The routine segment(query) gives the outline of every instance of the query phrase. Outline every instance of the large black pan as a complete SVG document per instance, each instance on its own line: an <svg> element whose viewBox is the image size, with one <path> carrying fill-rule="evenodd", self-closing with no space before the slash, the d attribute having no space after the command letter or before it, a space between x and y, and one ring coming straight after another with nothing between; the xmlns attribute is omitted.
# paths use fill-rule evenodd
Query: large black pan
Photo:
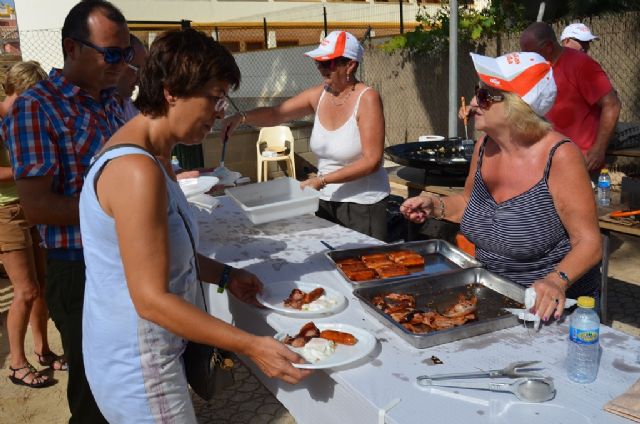
<svg viewBox="0 0 640 424"><path fill-rule="evenodd" d="M401 165L424 169L428 171L436 171L443 174L464 175L469 172L470 160L473 149L473 144L467 145L463 143L461 138L456 137L437 142L412 142L390 146L385 149L386 154L395 162Z"/></svg>

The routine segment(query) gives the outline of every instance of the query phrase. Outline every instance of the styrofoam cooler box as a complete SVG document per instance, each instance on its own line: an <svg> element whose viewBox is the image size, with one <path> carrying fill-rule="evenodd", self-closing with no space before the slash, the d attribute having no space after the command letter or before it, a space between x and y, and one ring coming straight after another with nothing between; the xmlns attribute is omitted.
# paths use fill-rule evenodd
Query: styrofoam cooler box
<svg viewBox="0 0 640 424"><path fill-rule="evenodd" d="M253 224L259 224L315 212L319 209L319 191L307 187L303 191L300 187L300 182L289 177L226 189L225 193L234 200Z"/></svg>

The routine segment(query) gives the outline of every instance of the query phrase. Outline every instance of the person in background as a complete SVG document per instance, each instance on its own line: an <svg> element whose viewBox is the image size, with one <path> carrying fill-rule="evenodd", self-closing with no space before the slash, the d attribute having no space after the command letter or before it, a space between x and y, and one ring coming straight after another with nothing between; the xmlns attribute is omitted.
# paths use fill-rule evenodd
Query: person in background
<svg viewBox="0 0 640 424"><path fill-rule="evenodd" d="M554 129L570 138L582 150L589 172L597 172L604 164L606 150L614 132L621 108L621 103L605 72L597 62L583 52L570 48L565 48L560 45L551 26L543 22L536 22L527 27L521 35L520 42L521 49L526 52L536 52L552 63L557 89L557 100L546 117L553 125Z"/></svg>
<svg viewBox="0 0 640 424"><path fill-rule="evenodd" d="M140 69L145 62L147 55L147 51L146 47L139 38L130 33L130 44L134 51L134 56L130 63L127 63L127 67L123 72L117 83L117 92L123 112L125 121L127 122L138 114L139 112L133 103L132 95L136 87L139 83L139 75Z"/></svg>
<svg viewBox="0 0 640 424"><path fill-rule="evenodd" d="M560 41L563 47L575 49L588 54L591 42L600 38L592 34L589 28L585 25L581 23L573 23L564 28L560 38Z"/></svg>
<svg viewBox="0 0 640 424"><path fill-rule="evenodd" d="M255 296L262 286L255 275L197 254L198 225L168 163L172 149L178 143L193 145L201 143L217 118L223 118L229 90L240 83L240 72L231 53L209 36L192 28L164 33L153 42L147 63L143 66L136 105L141 113L115 133L90 168L80 198L80 224L87 268L87 281L83 322L83 347L87 376L98 404L110 423L195 423L196 419L184 372L182 357L187 339L220 347L247 356L268 376L294 384L310 373L291 366L303 360L275 338L254 336L212 316L194 305L199 280L216 284L244 302L257 304Z"/></svg>
<svg viewBox="0 0 640 424"><path fill-rule="evenodd" d="M461 231L476 247L476 257L490 271L524 286L533 286L537 295L534 311L545 321L553 314L557 319L563 314L565 297L576 298L580 295L598 296L600 279L598 265L601 258L601 241L594 198L584 160L578 148L557 131L543 118L552 106L556 97L556 88L550 64L537 53L509 53L496 59L471 53L481 83L470 105L475 109L475 129L486 133L485 138L476 144L468 177L462 194L446 197L423 196L406 199L400 211L413 222L422 223L428 216L460 223Z"/></svg>
<svg viewBox="0 0 640 424"><path fill-rule="evenodd" d="M67 371L67 365L64 358L52 352L48 343L47 330L48 312L44 297L45 277L44 252L39 245L40 237L36 228L27 222L19 200L7 149L3 145L0 152L0 258L13 287L13 298L7 315L7 330L9 341L11 381L15 384L36 388L50 385L54 381L39 373L28 361L25 353L24 344L28 324L31 324L35 353L40 365L49 366L54 370ZM6 96L0 105L0 117L4 118L19 95L39 81L46 79L47 75L37 61L16 62L8 71L3 86Z"/></svg>
<svg viewBox="0 0 640 424"><path fill-rule="evenodd" d="M123 124L122 111L115 96L115 86L127 63L131 62L134 52L130 42L126 19L113 4L102 0L85 0L72 7L65 19L61 33L64 62L63 69L53 69L48 78L23 93L16 101L3 126L3 138L9 149L19 197L28 221L39 226L47 257L45 298L52 318L59 331L69 368L67 395L71 415L69 423L106 423L95 402L85 376L82 352L82 310L85 280L85 264L80 234L78 205L85 172L95 154L109 137Z"/></svg>
<svg viewBox="0 0 640 424"><path fill-rule="evenodd" d="M233 115L224 120L221 131L224 135L228 128L232 132L241 122L259 126L271 126L297 119L315 113L315 119L310 141L311 150L318 156L318 175L301 183L302 187L311 187L320 191L320 204L317 216L384 241L387 233L386 208L390 187L387 175L382 165L385 134L385 126L382 102L378 93L357 79L356 72L362 59L364 49L353 35L344 31L332 31L317 48L305 54L314 59L324 82L302 92L279 105L271 107L262 107Z"/></svg>

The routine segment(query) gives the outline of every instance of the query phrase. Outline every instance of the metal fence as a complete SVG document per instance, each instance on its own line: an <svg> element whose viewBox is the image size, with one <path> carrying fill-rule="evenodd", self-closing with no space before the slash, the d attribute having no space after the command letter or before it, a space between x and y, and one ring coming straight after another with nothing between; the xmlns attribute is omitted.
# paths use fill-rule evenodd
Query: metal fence
<svg viewBox="0 0 640 424"><path fill-rule="evenodd" d="M387 54L376 47L390 34L400 32L397 24L338 23L327 20L327 30L340 29L348 30L365 42L366 49L365 58L359 70L360 79L379 90L384 102L388 145L416 139L421 134L446 134L448 106L448 61L446 57L428 59L419 55ZM243 83L236 94L241 109L276 103L322 81L312 61L302 54L317 44L326 29L322 18L316 23L274 22L267 16L265 21L250 23L189 23L194 27L211 34L233 51L242 73ZM618 92L623 104L620 120L624 122L640 122L640 41L637 36L640 25L640 13L635 13L594 18L586 22L601 39L592 43L591 55L603 65ZM39 60L45 68L62 65L60 29L20 32L23 58ZM470 47L459 45L458 92L470 99L476 79L468 53ZM479 49L480 53L492 55L519 50L517 34L485 41ZM140 23L131 25L131 30L148 44L163 30L180 27L180 22L160 24ZM310 5L304 13L322 14L322 6ZM557 24L555 28L558 35L565 24ZM464 130L462 125L457 129L460 135Z"/></svg>

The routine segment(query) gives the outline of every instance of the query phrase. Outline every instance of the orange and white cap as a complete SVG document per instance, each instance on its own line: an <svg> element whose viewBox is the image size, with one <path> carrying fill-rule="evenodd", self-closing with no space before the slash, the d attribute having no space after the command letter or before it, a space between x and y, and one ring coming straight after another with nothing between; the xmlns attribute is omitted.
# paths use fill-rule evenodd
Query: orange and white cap
<svg viewBox="0 0 640 424"><path fill-rule="evenodd" d="M516 52L493 58L471 53L474 66L481 81L488 86L504 91L516 94L531 107L537 115L544 116L552 107L556 99L557 89L553 76L552 65L540 55L532 52Z"/></svg>
<svg viewBox="0 0 640 424"><path fill-rule="evenodd" d="M567 26L563 31L561 35L561 41L562 41L568 38L573 38L584 42L588 42L599 39L599 37L592 34L589 28L585 25L581 23L574 23Z"/></svg>
<svg viewBox="0 0 640 424"><path fill-rule="evenodd" d="M364 49L355 36L348 32L344 31L334 31L327 35L317 48L304 54L318 61L325 61L341 57L345 57L360 62L364 53Z"/></svg>

